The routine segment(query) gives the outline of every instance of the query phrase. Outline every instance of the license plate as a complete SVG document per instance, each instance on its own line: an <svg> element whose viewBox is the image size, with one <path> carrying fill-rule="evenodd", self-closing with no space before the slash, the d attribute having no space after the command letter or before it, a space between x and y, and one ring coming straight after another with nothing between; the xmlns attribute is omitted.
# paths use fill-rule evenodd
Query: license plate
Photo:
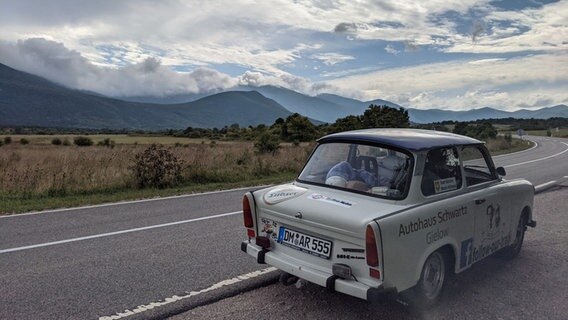
<svg viewBox="0 0 568 320"><path fill-rule="evenodd" d="M278 243L279 243L297 250L322 258L329 259L331 254L332 242L284 227L280 227L279 232L278 239Z"/></svg>

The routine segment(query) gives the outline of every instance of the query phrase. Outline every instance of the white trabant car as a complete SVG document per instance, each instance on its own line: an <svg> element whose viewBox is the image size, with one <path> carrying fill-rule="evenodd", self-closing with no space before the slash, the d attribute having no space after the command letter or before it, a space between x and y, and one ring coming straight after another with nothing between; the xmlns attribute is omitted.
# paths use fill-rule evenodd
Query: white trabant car
<svg viewBox="0 0 568 320"><path fill-rule="evenodd" d="M507 181L501 178L505 173L504 168L495 168L492 159L483 142L467 137L449 133L414 129L369 129L332 134L321 138L298 178L292 183L246 193L243 199L244 224L249 238L241 244L241 249L262 264L269 264L283 271L281 282L291 284L300 278L335 291L371 301L385 295L402 293L402 297L410 303L420 307L430 306L438 300L449 274L462 272L478 261L496 252L506 257L515 257L520 251L527 226L537 226L532 214L534 187L530 182L520 179Z"/></svg>

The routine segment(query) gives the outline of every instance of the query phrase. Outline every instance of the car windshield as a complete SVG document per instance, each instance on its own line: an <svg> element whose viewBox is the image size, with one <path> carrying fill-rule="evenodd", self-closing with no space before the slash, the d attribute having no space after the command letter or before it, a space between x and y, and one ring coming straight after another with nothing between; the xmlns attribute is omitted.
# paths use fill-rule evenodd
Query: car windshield
<svg viewBox="0 0 568 320"><path fill-rule="evenodd" d="M405 192L410 176L409 171L411 167L411 157L404 153L389 148L355 143L326 143L318 146L298 178L299 181L323 185L377 196L392 199L400 199L405 197Z"/></svg>

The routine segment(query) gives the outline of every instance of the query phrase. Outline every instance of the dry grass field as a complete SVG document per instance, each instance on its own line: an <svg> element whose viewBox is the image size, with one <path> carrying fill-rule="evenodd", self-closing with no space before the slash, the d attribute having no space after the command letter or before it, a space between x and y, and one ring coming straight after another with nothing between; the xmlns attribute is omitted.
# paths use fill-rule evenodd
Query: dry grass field
<svg viewBox="0 0 568 320"><path fill-rule="evenodd" d="M13 138L13 143L0 147L0 212L12 211L10 203L29 200L36 202L47 198L75 196L135 189L136 183L132 168L134 164L135 155L146 149L148 145L118 145L113 148L98 146L81 147L75 146L56 146L45 144L20 145L17 138ZM275 155L255 153L253 142L235 142L210 144L191 143L180 146L169 145L164 147L175 155L182 163L182 186L214 184L238 185L272 176L285 175L291 177L298 173L314 145L304 145L298 146L284 145Z"/></svg>

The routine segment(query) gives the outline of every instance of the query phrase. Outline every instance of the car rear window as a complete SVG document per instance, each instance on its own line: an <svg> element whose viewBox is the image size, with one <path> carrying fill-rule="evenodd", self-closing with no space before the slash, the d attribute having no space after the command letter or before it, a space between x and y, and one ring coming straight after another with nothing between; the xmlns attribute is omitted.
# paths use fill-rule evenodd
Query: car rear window
<svg viewBox="0 0 568 320"><path fill-rule="evenodd" d="M326 143L318 146L310 158L298 178L299 181L327 186L331 188L337 188L392 199L400 199L406 196L405 192L409 183L412 157L408 154L386 147L372 145L352 143Z"/></svg>

